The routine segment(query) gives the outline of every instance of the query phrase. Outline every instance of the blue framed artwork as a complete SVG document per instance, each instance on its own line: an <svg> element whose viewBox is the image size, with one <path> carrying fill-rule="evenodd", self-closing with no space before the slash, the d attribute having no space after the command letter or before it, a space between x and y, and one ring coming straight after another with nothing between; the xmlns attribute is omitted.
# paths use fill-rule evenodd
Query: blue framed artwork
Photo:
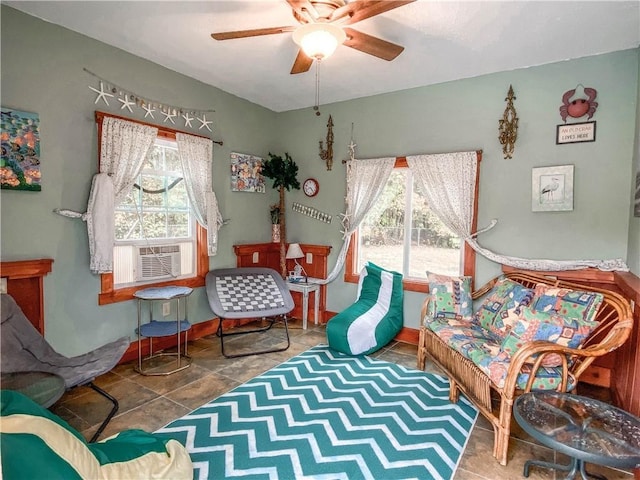
<svg viewBox="0 0 640 480"><path fill-rule="evenodd" d="M37 114L1 107L0 134L1 146L0 169L0 188L5 189L35 191L41 191L40 147L39 118Z"/></svg>
<svg viewBox="0 0 640 480"><path fill-rule="evenodd" d="M264 178L261 172L262 168L263 159L252 155L232 152L230 155L231 159L231 190L234 191L248 192L265 193L265 189Z"/></svg>

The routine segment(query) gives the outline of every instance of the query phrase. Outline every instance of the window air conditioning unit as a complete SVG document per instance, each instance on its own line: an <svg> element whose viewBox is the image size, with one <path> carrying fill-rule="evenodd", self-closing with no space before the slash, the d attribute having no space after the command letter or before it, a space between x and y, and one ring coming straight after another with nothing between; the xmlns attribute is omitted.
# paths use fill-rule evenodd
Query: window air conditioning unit
<svg viewBox="0 0 640 480"><path fill-rule="evenodd" d="M138 257L136 275L136 281L161 279L166 278L176 277L181 275L181 254L179 245L164 245L166 246L138 247Z"/></svg>

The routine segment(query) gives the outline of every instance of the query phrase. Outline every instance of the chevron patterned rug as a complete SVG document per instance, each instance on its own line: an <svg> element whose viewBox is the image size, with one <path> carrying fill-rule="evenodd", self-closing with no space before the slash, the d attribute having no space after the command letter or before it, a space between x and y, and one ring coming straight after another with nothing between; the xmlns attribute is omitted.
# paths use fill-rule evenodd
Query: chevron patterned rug
<svg viewBox="0 0 640 480"><path fill-rule="evenodd" d="M404 478L448 480L452 478L479 412L461 395L458 405L448 402L448 379L368 357L352 357L331 350L326 346L317 346L264 373L159 430L157 434L178 440L187 447L195 467L194 479L215 479L232 478L282 480L297 479L368 479L387 480Z"/></svg>

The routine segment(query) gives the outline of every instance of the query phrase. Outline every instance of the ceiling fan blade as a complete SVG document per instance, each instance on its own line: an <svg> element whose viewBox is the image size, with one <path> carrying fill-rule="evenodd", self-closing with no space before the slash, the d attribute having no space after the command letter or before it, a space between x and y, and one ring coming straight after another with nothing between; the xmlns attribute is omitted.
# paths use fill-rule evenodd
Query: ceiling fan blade
<svg viewBox="0 0 640 480"><path fill-rule="evenodd" d="M417 0L364 0L349 3L342 7L337 8L330 17L329 21L334 22L338 22L345 25L349 25L380 14L416 1Z"/></svg>
<svg viewBox="0 0 640 480"><path fill-rule="evenodd" d="M295 60L290 73L293 74L297 74L306 72L310 69L313 62L313 59L305 55L302 50L299 50L298 54Z"/></svg>
<svg viewBox="0 0 640 480"><path fill-rule="evenodd" d="M216 40L225 40L258 36L276 34L284 33L294 31L296 27L292 26L285 26L283 27L278 27L254 29L250 30L234 31L212 33L210 36Z"/></svg>
<svg viewBox="0 0 640 480"><path fill-rule="evenodd" d="M314 21L314 17L317 13L315 7L311 4L309 0L287 0L294 12L294 17L302 23Z"/></svg>
<svg viewBox="0 0 640 480"><path fill-rule="evenodd" d="M404 47L358 31L345 27L344 30L347 36L347 38L343 44L347 46L382 59L390 61L396 58L404 49Z"/></svg>

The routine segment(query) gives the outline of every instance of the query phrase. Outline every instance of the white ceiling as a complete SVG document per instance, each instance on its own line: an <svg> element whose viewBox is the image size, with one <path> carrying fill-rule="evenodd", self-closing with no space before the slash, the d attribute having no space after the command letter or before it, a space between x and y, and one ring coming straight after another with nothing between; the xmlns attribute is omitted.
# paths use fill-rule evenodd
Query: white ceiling
<svg viewBox="0 0 640 480"><path fill-rule="evenodd" d="M640 1L419 1L354 24L354 28L404 46L406 50L391 63L344 46L322 64L320 71L320 100L323 104L503 71L637 47L640 43ZM234 1L2 1L7 5L114 46L278 112L312 106L315 100L315 67L305 74L293 75L289 73L298 50L289 33L217 42L210 37L211 32L297 25L285 0Z"/></svg>

